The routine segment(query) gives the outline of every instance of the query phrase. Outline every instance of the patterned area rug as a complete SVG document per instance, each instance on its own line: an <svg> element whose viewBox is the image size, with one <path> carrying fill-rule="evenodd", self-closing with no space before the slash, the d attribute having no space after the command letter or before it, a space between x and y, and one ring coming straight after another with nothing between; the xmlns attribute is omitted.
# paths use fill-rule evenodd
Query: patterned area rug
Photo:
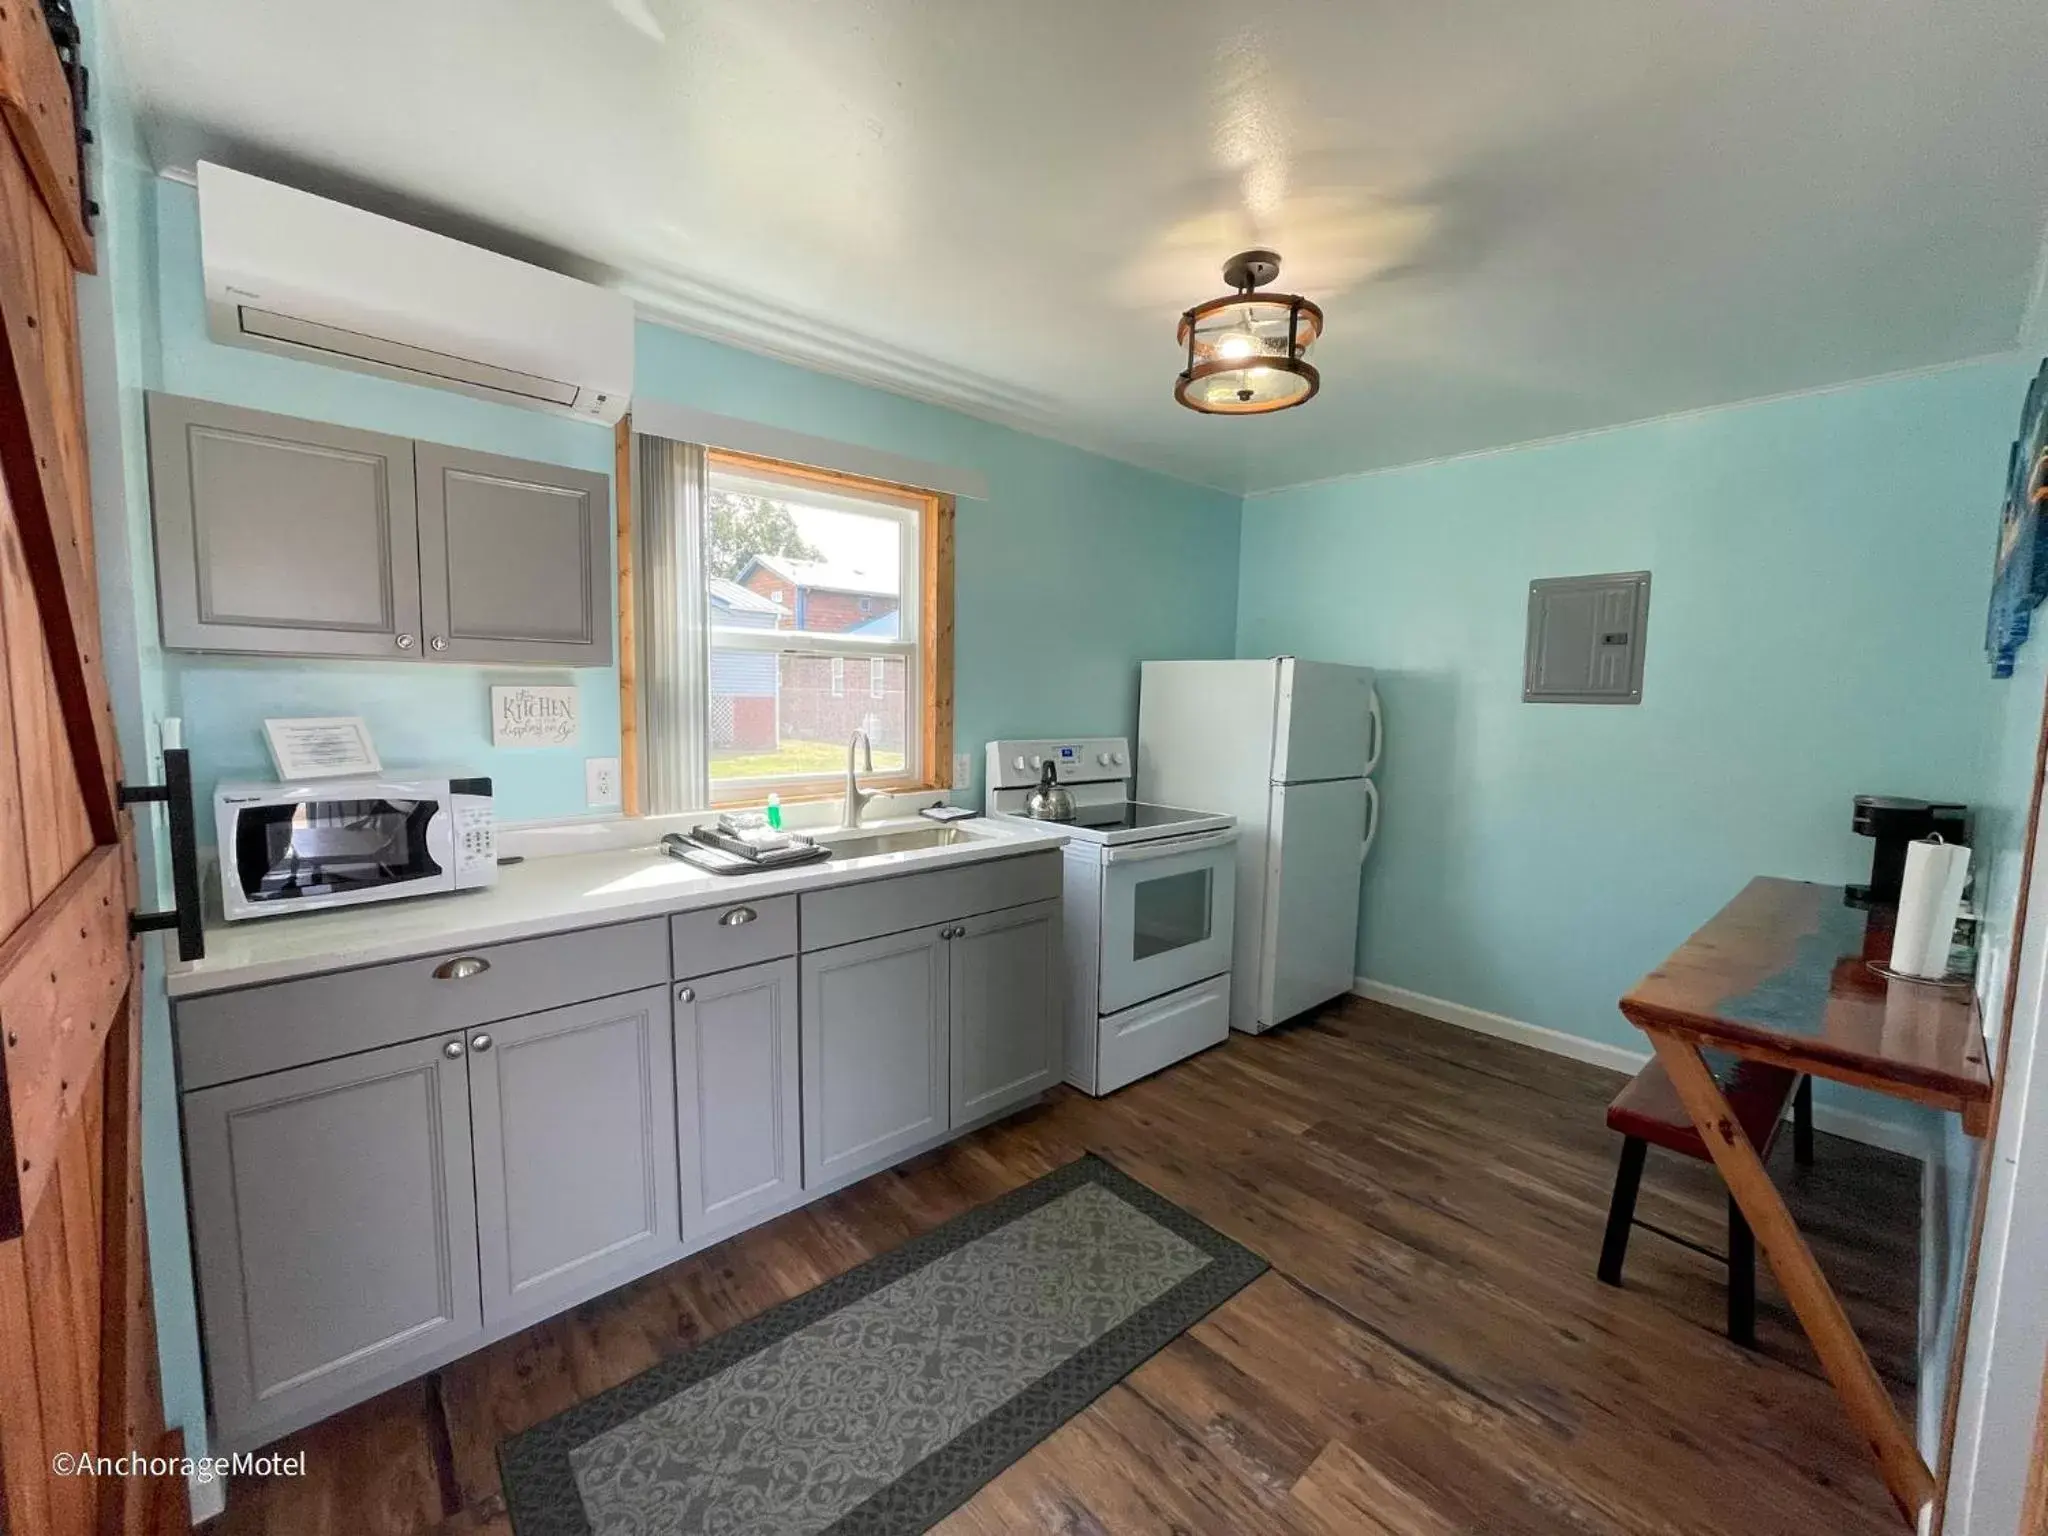
<svg viewBox="0 0 2048 1536"><path fill-rule="evenodd" d="M1265 1270L1265 1261L1091 1155L926 1234L500 1444L501 1473L514 1531L524 1536L887 1536L927 1529L1142 1362Z"/></svg>

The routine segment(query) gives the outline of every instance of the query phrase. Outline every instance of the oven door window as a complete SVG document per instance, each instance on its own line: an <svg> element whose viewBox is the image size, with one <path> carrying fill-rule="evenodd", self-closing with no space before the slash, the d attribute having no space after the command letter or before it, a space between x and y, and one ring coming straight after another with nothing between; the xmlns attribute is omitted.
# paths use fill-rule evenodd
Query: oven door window
<svg viewBox="0 0 2048 1536"><path fill-rule="evenodd" d="M1206 941L1213 932L1212 871L1205 867L1137 881L1132 892L1132 961L1142 961Z"/></svg>
<svg viewBox="0 0 2048 1536"><path fill-rule="evenodd" d="M253 903L280 903L401 886L441 875L441 867L428 853L428 825L440 806L434 801L376 799L304 801L288 805L243 807L237 815L234 869L243 894Z"/></svg>

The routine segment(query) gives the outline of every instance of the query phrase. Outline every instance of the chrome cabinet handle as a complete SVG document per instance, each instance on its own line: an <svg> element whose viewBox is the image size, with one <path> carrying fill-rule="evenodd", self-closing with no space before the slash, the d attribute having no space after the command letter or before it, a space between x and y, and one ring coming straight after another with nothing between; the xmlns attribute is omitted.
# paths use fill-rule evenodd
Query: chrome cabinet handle
<svg viewBox="0 0 2048 1536"><path fill-rule="evenodd" d="M730 910L721 915L718 920L721 925L729 928L742 926L756 921L758 917L756 910L747 906L741 906Z"/></svg>
<svg viewBox="0 0 2048 1536"><path fill-rule="evenodd" d="M443 1047L443 1055L451 1060L461 1058L465 1053L463 1042L459 1040L449 1040Z"/></svg>
<svg viewBox="0 0 2048 1536"><path fill-rule="evenodd" d="M415 637L409 633L400 633L395 638L395 643L400 650L411 650L415 644Z"/></svg>
<svg viewBox="0 0 2048 1536"><path fill-rule="evenodd" d="M448 647L448 639L444 636L436 635L431 638L430 643L432 649L437 652L444 652Z"/></svg>
<svg viewBox="0 0 2048 1536"><path fill-rule="evenodd" d="M459 981L469 979L490 969L490 962L482 957L462 956L447 961L435 968L432 974L434 979Z"/></svg>
<svg viewBox="0 0 2048 1536"><path fill-rule="evenodd" d="M483 1052L490 1050L493 1042L491 1036L487 1033L479 1033L471 1037L469 1044L472 1051Z"/></svg>
<svg viewBox="0 0 2048 1536"><path fill-rule="evenodd" d="M696 997L694 989L688 986L683 986L678 989L676 996L678 1002L685 1004L695 1003Z"/></svg>

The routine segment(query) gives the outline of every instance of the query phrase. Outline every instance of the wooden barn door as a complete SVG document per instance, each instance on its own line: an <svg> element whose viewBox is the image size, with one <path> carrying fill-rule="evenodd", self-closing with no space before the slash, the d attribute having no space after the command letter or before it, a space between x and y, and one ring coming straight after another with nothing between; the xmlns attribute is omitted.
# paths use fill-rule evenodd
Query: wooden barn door
<svg viewBox="0 0 2048 1536"><path fill-rule="evenodd" d="M5 1532L49 1536L176 1529L186 1520L182 1477L54 1475L59 1454L178 1455L163 1428L142 1217L139 1153L139 952L126 927L136 896L132 822L116 800L117 760L102 662L94 581L74 274L93 269L94 251L82 208L70 86L38 3L0 0L0 493L0 1036L0 1515Z"/></svg>

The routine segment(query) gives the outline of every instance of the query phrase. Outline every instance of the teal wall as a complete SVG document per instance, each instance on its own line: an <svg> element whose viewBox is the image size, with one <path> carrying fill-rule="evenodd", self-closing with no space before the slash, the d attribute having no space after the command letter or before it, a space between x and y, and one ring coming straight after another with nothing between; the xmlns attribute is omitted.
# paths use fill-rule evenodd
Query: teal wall
<svg viewBox="0 0 2048 1536"><path fill-rule="evenodd" d="M981 472L991 488L988 500L959 500L956 527L956 749L973 755L973 785L955 798L979 805L983 742L998 735L1136 734L1138 663L1146 658L1228 656L1234 643L1239 500L959 414L723 347L664 327L640 327L635 393Z"/></svg>
<svg viewBox="0 0 2048 1536"><path fill-rule="evenodd" d="M956 749L973 754L992 735L1134 732L1137 662L1153 655L1226 656L1234 643L1239 500L959 414L645 324L639 328L637 394L982 472L992 488L989 500L960 502L956 534ZM260 721L273 714L362 713L386 763L453 764L493 774L503 817L521 820L584 814L583 757L618 753L616 673L606 668L555 674L400 663L270 661L177 655L166 658L171 709L184 717L200 794L219 777L268 774ZM182 394L609 472L613 449L608 429L214 343L206 336L195 194L187 185L159 180L155 190L161 309L161 388ZM582 741L572 749L499 751L490 746L486 688L494 681L563 681L573 677L582 695Z"/></svg>
<svg viewBox="0 0 2048 1536"><path fill-rule="evenodd" d="M263 718L282 715L360 714L366 719L386 765L459 767L493 775L502 817L514 821L585 813L583 758L619 753L617 676L611 669L490 669L398 661L280 661L172 653L165 659L170 712L182 716L202 805L219 777L274 777L262 734ZM206 336L196 192L188 185L161 179L153 183L161 324L160 387L173 393L603 472L613 469L613 435L605 427L215 343ZM549 682L579 687L582 738L575 746L501 751L491 745L487 690L492 682Z"/></svg>
<svg viewBox="0 0 2048 1536"><path fill-rule="evenodd" d="M1999 490L2028 369L2016 359L1701 413L1538 446L1311 485L1247 500L1243 520L1238 642L1241 655L1288 652L1379 667L1388 734L1384 828L1365 878L1358 971L1380 981L1616 1046L1642 1046L1616 1009L1616 998L1756 873L1841 881L1867 870L1870 845L1849 831L1851 795L1864 791L1971 800L1984 784L1990 722L2001 701L1980 645ZM1529 580L1639 567L1653 571L1643 703L1637 707L1526 705L1519 698Z"/></svg>

